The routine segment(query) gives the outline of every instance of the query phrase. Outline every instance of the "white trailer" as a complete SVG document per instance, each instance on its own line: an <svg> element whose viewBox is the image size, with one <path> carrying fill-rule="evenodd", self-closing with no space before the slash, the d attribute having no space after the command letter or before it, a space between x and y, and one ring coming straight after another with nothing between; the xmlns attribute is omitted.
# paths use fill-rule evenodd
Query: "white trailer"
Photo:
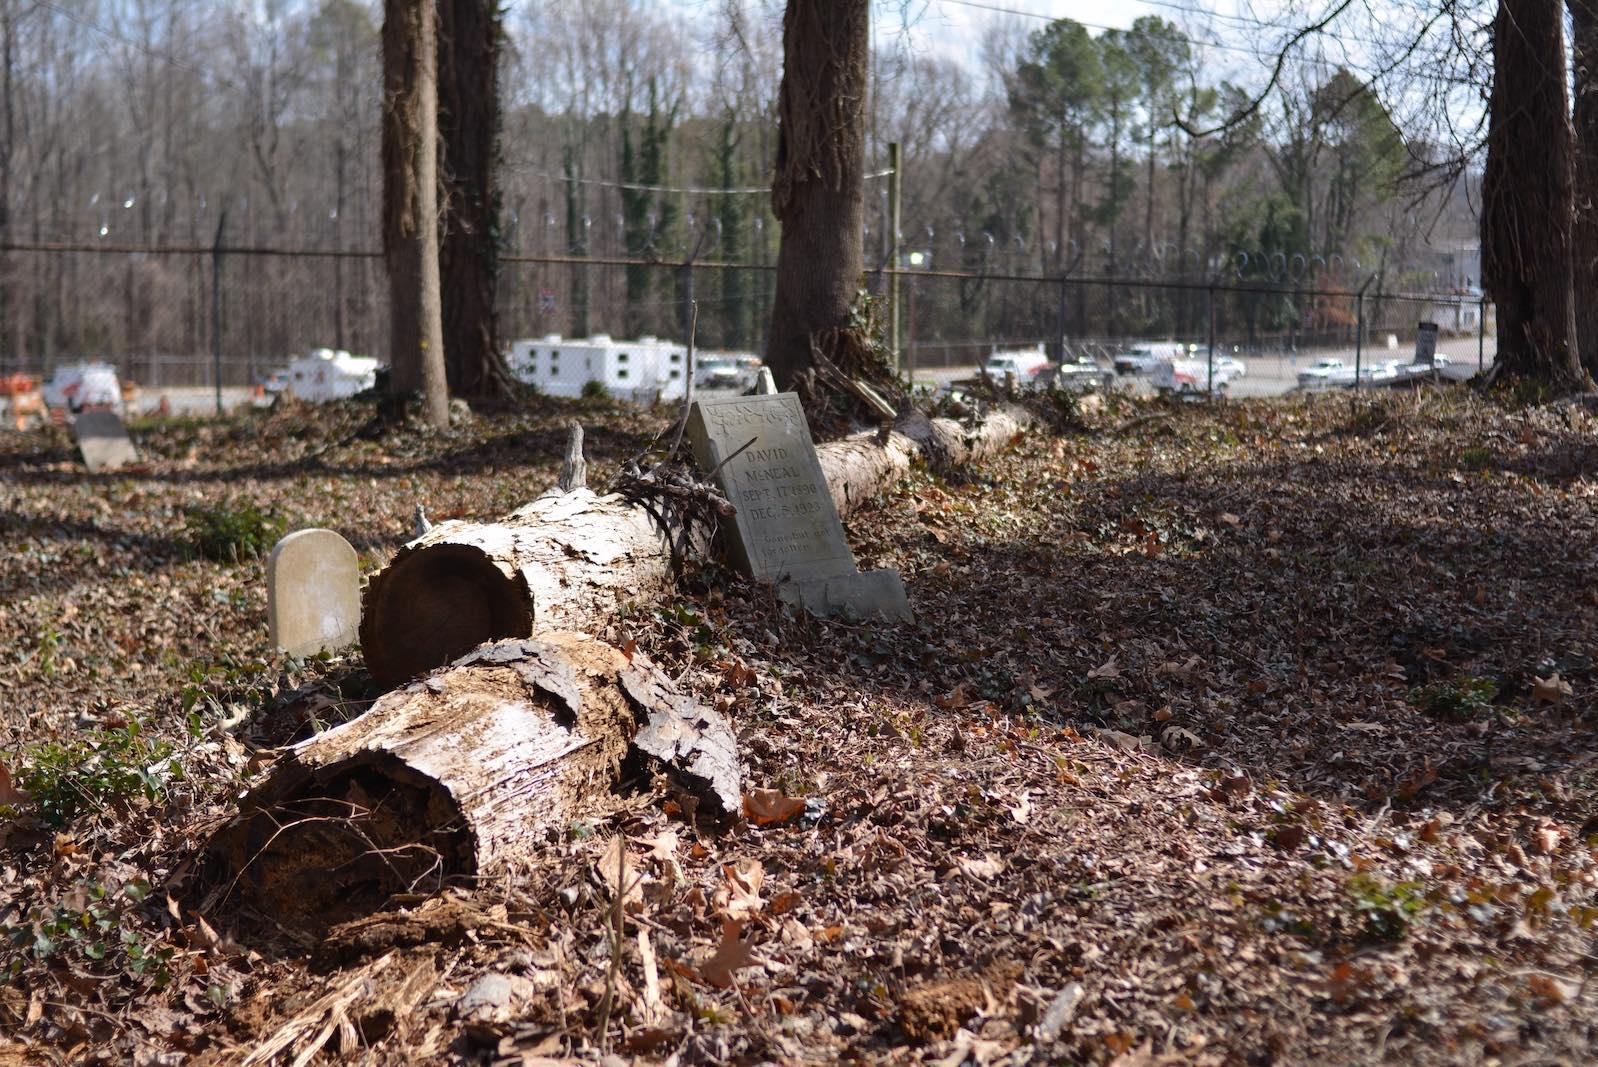
<svg viewBox="0 0 1598 1067"><path fill-rule="evenodd" d="M642 404L682 399L686 392L687 352L683 345L646 335L635 340L616 340L605 334L569 339L553 334L540 338L513 341L507 363L514 377L554 397L578 398L589 383L598 383L612 396Z"/></svg>
<svg viewBox="0 0 1598 1067"><path fill-rule="evenodd" d="M375 358L354 356L349 351L320 348L290 362L288 390L297 399L313 402L321 402L350 397L375 386L378 362Z"/></svg>

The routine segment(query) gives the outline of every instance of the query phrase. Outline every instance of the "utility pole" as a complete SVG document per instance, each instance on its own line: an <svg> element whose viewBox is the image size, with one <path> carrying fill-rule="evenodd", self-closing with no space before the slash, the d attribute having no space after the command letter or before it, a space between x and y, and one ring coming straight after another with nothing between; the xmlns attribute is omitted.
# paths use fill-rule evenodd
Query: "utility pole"
<svg viewBox="0 0 1598 1067"><path fill-rule="evenodd" d="M900 280L898 272L900 267L900 218L902 185L901 146L896 142L888 144L890 175L888 213L889 232L888 237L889 256L888 295L888 345L893 368L896 374L900 366Z"/></svg>

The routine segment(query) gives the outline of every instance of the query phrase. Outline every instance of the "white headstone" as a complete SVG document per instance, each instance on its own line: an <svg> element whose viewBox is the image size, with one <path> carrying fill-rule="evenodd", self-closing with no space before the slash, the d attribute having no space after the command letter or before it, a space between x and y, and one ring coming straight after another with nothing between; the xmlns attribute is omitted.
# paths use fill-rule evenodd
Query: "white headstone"
<svg viewBox="0 0 1598 1067"><path fill-rule="evenodd" d="M86 466L91 473L117 469L129 463L137 463L139 456L120 417L112 411L90 410L79 413L73 424L73 431Z"/></svg>
<svg viewBox="0 0 1598 1067"><path fill-rule="evenodd" d="M270 554L267 565L269 636L274 646L293 656L310 656L322 651L337 651L357 641L361 612L359 564L355 550L342 536L328 529L308 529L294 532L279 541Z"/></svg>

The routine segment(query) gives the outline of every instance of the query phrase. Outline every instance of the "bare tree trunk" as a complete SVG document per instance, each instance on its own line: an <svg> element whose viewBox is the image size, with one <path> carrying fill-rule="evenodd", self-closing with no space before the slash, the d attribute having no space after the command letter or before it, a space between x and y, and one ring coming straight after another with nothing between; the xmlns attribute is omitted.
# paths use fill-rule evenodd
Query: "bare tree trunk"
<svg viewBox="0 0 1598 1067"><path fill-rule="evenodd" d="M384 249L389 272L392 376L389 389L396 404L419 390L424 394L426 419L435 427L448 427L449 411L442 333L438 238L437 121L437 62L435 14L433 0L385 0L383 32L384 90L383 127L384 197Z"/></svg>
<svg viewBox="0 0 1598 1067"><path fill-rule="evenodd" d="M496 301L499 266L499 190L496 174L499 163L500 113L498 95L498 69L502 31L499 0L439 0L439 113L445 210L440 270L451 282L441 295L447 378L452 395L481 396L494 392L507 378L499 353Z"/></svg>
<svg viewBox="0 0 1598 1067"><path fill-rule="evenodd" d="M848 326L863 273L864 149L869 48L869 0L788 0L784 21L784 71L778 101L779 131L772 205L782 229L766 358L780 386L786 387L812 366L812 345L842 367L854 369L850 351L863 348L864 338Z"/></svg>
<svg viewBox="0 0 1598 1067"><path fill-rule="evenodd" d="M0 246L9 241L11 236L10 208L12 183L11 162L15 136L14 82L16 17L11 0L0 0L0 94L4 95L0 103ZM15 329L10 269L11 253L0 247L0 371L7 369L14 354L20 368L21 357L20 330Z"/></svg>
<svg viewBox="0 0 1598 1067"><path fill-rule="evenodd" d="M1575 162L1575 220L1573 256L1577 347L1581 361L1588 374L1598 379L1598 0L1567 0L1573 26Z"/></svg>
<svg viewBox="0 0 1598 1067"><path fill-rule="evenodd" d="M1494 74L1489 117L1488 154L1483 180L1482 248L1484 284L1498 307L1500 365L1504 374L1545 382L1557 389L1575 387L1583 378L1576 347L1571 238L1574 225L1573 138L1567 94L1562 12L1559 0L1500 0L1493 28Z"/></svg>

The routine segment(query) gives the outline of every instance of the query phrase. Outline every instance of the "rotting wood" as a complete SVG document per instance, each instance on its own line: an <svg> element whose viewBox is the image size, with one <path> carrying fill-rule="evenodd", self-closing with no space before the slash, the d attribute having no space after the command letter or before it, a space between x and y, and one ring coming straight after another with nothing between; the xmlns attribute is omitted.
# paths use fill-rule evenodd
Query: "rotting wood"
<svg viewBox="0 0 1598 1067"><path fill-rule="evenodd" d="M447 668L383 697L366 714L293 747L242 804L240 814L212 841L219 890L295 929L322 928L372 912L394 894L436 891L451 880L491 877L535 861L541 846L565 833L572 819L592 807L595 790L613 782L641 727L640 748L732 814L740 810L741 790L735 740L726 719L683 693L642 655L632 656L584 635L556 632L484 645Z"/></svg>
<svg viewBox="0 0 1598 1067"><path fill-rule="evenodd" d="M695 517L705 513L698 501L661 494L640 500L579 487L565 494L556 487L500 521L485 524L454 520L439 523L400 549L390 563L370 579L364 600L360 636L367 667L380 684L394 686L447 662L488 640L529 636L535 627L599 631L612 619L619 604L656 598L672 590L682 558L707 555L713 530ZM882 494L922 459L935 469L949 471L996 456L1027 428L1022 414L999 410L973 426L911 413L885 438L873 430L817 446L818 459L841 517Z"/></svg>

